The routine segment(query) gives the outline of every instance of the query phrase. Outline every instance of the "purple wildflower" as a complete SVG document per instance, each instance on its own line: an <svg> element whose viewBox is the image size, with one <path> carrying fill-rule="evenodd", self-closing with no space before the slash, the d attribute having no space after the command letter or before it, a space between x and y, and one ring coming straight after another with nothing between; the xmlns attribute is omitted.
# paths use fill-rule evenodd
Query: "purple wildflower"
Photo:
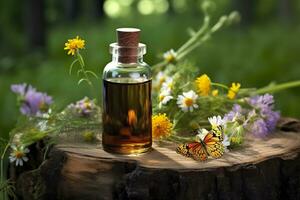
<svg viewBox="0 0 300 200"><path fill-rule="evenodd" d="M243 113L242 107L238 104L234 104L232 110L224 116L224 121L231 121L236 117L242 116L241 115L242 111Z"/></svg>
<svg viewBox="0 0 300 200"><path fill-rule="evenodd" d="M280 118L280 113L275 111L273 111L270 109L266 109L261 112L263 117L264 117L267 127L269 131L270 132L274 131L274 130L276 127L277 123Z"/></svg>
<svg viewBox="0 0 300 200"><path fill-rule="evenodd" d="M30 85L28 85L25 83L21 84L17 84L11 85L11 91L19 95L20 96L24 97L26 93L26 92L31 91L36 91L35 88L34 88Z"/></svg>
<svg viewBox="0 0 300 200"><path fill-rule="evenodd" d="M264 137L271 133L275 128L280 116L279 112L273 111L274 104L274 100L273 96L269 94L264 94L266 95L256 96L249 99L248 98L248 102L252 109L248 109L244 108L237 104L234 105L231 111L224 116L224 120L228 122L232 122L234 121L239 123L243 123L242 125L251 133L255 136L260 137Z"/></svg>
<svg viewBox="0 0 300 200"><path fill-rule="evenodd" d="M52 97L49 96L45 93L37 92L35 88L34 88L30 85L24 84L20 84L18 85L13 85L11 86L11 90L18 95L20 104L21 105L20 110L21 113L28 116L40 116L44 113L48 111L50 104L52 104Z"/></svg>
<svg viewBox="0 0 300 200"><path fill-rule="evenodd" d="M267 127L267 125L263 119L259 119L255 121L250 125L250 132L254 135L258 137L266 137L268 135L269 131Z"/></svg>
<svg viewBox="0 0 300 200"><path fill-rule="evenodd" d="M267 127L268 133L272 132L275 128L280 116L279 112L276 112L272 110L274 106L274 98L273 96L269 94L264 94L266 95L256 96L249 99L249 104L255 108L258 109L262 118L265 122Z"/></svg>
<svg viewBox="0 0 300 200"><path fill-rule="evenodd" d="M70 104L69 107L69 108L73 110L78 114L82 116L90 116L91 113L95 110L96 106L94 102L95 101L90 100L88 97L84 97L83 99L78 101L74 104Z"/></svg>
<svg viewBox="0 0 300 200"><path fill-rule="evenodd" d="M273 96L269 94L265 94L260 96L255 96L249 99L249 104L254 107L260 109L265 109L269 108L271 109L273 108L274 100Z"/></svg>

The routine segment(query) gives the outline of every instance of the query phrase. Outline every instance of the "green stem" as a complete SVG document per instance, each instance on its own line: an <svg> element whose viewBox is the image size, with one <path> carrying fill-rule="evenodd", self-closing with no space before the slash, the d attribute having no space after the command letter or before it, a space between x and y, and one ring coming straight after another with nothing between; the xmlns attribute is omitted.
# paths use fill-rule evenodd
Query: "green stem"
<svg viewBox="0 0 300 200"><path fill-rule="evenodd" d="M228 19L228 17L226 16L222 16L216 24L210 29L209 30L210 18L211 17L206 14L205 15L204 22L202 26L199 31L195 34L185 43L176 51L177 55L176 59L177 61L183 58L210 38L212 34L216 32L223 27ZM163 61L152 66L152 68L159 68L167 64L169 62ZM198 42L196 41L199 40Z"/></svg>
<svg viewBox="0 0 300 200"><path fill-rule="evenodd" d="M208 27L210 22L210 17L207 15L205 15L204 20L204 22L202 26L199 31L194 34L196 35L194 35L185 43L177 50L178 55L179 54L185 50L195 42L196 42L199 37L204 34Z"/></svg>
<svg viewBox="0 0 300 200"><path fill-rule="evenodd" d="M226 16L222 16L219 20L212 28L207 31L203 37L199 41L194 44L190 43L193 44L187 48L186 49L185 51L177 52L178 53L177 60L179 60L183 58L187 55L192 51L201 45L209 39L210 39L211 35L223 27L223 26L227 20L227 18ZM198 37L195 38L198 39ZM193 41L194 42L197 40Z"/></svg>
<svg viewBox="0 0 300 200"><path fill-rule="evenodd" d="M156 70L168 64L168 62L164 60L156 64L151 67L152 69Z"/></svg>
<svg viewBox="0 0 300 200"><path fill-rule="evenodd" d="M212 81L211 85L213 86L217 86L223 88L227 90L229 90L228 86L225 85L220 83L213 83Z"/></svg>
<svg viewBox="0 0 300 200"><path fill-rule="evenodd" d="M269 86L259 89L252 93L253 95L257 94L272 93L287 89L295 87L300 87L300 80L296 81L294 81L280 84L272 86Z"/></svg>
<svg viewBox="0 0 300 200"><path fill-rule="evenodd" d="M210 34L207 34L201 38L200 41L197 42L188 48L183 52L180 54L178 54L177 59L178 60L180 60L186 56L195 49L201 45L210 38Z"/></svg>
<svg viewBox="0 0 300 200"><path fill-rule="evenodd" d="M4 159L7 151L10 145L10 142L8 142L1 156L1 180L0 180L3 184L4 182L4 177L5 179L4 174ZM8 198L6 198L7 196L5 190L3 190L2 193L2 199L4 200Z"/></svg>
<svg viewBox="0 0 300 200"><path fill-rule="evenodd" d="M83 73L85 79L88 83L91 87L92 85L91 81L90 81L85 69L85 64L83 59L81 55L77 49L76 55L77 53L77 58L79 61L82 73Z"/></svg>

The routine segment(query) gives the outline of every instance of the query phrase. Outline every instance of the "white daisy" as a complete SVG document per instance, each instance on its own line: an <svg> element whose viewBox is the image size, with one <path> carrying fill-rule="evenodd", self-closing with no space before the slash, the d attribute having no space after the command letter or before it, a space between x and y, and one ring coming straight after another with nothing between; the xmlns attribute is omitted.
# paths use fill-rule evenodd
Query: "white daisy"
<svg viewBox="0 0 300 200"><path fill-rule="evenodd" d="M200 140L203 141L205 137L209 132L209 131L203 128L201 130L200 128L197 132L199 133L196 135L196 139L199 143Z"/></svg>
<svg viewBox="0 0 300 200"><path fill-rule="evenodd" d="M220 126L224 125L224 121L220 115L216 116L215 116L208 118L208 120L210 123L212 127L216 127L222 125Z"/></svg>
<svg viewBox="0 0 300 200"><path fill-rule="evenodd" d="M160 108L162 105L166 105L172 98L173 100L173 96L170 95L170 91L168 90L162 90L160 94L159 95L159 103L160 101L159 106Z"/></svg>
<svg viewBox="0 0 300 200"><path fill-rule="evenodd" d="M162 90L166 90L170 92L172 91L174 84L173 78L168 77L165 81L166 82L163 82L162 86Z"/></svg>
<svg viewBox="0 0 300 200"><path fill-rule="evenodd" d="M177 103L180 108L185 112L189 111L192 112L193 112L194 109L198 108L198 104L197 106L196 101L198 97L198 96L194 91L190 90L189 92L183 92L183 95L179 95L177 99Z"/></svg>
<svg viewBox="0 0 300 200"><path fill-rule="evenodd" d="M27 162L28 160L28 156L27 158L26 154L29 153L29 149L22 146L20 147L16 147L15 145L11 145L12 151L9 157L9 159L11 163L16 162L16 166L23 166L23 162Z"/></svg>
<svg viewBox="0 0 300 200"><path fill-rule="evenodd" d="M166 61L170 63L170 62L174 62L176 60L177 54L177 53L172 49L168 51L163 54L163 56Z"/></svg>
<svg viewBox="0 0 300 200"><path fill-rule="evenodd" d="M154 83L155 86L159 86L159 87L165 82L168 77L166 76L164 72L159 72L156 76Z"/></svg>

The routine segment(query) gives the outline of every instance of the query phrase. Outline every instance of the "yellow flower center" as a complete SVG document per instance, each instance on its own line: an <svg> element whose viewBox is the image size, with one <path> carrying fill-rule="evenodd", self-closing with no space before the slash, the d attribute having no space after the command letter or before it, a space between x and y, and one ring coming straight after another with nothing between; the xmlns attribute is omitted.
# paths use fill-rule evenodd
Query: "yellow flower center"
<svg viewBox="0 0 300 200"><path fill-rule="evenodd" d="M163 101L164 97L165 99L165 96L161 94L160 96L159 94L159 100L160 102Z"/></svg>
<svg viewBox="0 0 300 200"><path fill-rule="evenodd" d="M14 153L16 158L19 159L23 157L24 155L25 154L21 151L15 151L15 153Z"/></svg>
<svg viewBox="0 0 300 200"><path fill-rule="evenodd" d="M184 100L184 104L189 107L193 105L194 102L192 98L185 98Z"/></svg>
<svg viewBox="0 0 300 200"><path fill-rule="evenodd" d="M39 105L39 109L42 111L47 111L48 109L48 108L47 104L43 101L41 101Z"/></svg>
<svg viewBox="0 0 300 200"><path fill-rule="evenodd" d="M173 83L169 83L168 86L168 88L172 89L173 87Z"/></svg>
<svg viewBox="0 0 300 200"><path fill-rule="evenodd" d="M164 82L165 82L166 79L167 78L163 77L159 79L159 83L160 85Z"/></svg>
<svg viewBox="0 0 300 200"><path fill-rule="evenodd" d="M171 62L175 61L175 59L174 55L170 54L165 57L165 58L167 62Z"/></svg>
<svg viewBox="0 0 300 200"><path fill-rule="evenodd" d="M91 103L87 101L85 102L84 103L84 107L87 109L91 109Z"/></svg>

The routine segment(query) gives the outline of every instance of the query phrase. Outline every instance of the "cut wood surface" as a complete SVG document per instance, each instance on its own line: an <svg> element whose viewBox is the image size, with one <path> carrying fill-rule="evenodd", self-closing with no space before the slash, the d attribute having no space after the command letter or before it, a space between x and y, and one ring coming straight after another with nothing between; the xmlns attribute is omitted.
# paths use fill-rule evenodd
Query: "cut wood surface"
<svg viewBox="0 0 300 200"><path fill-rule="evenodd" d="M69 157L105 160L120 162L136 162L139 166L147 168L160 169L189 170L204 170L213 168L230 167L240 165L245 165L251 163L256 163L275 157L288 157L292 154L297 154L300 150L300 134L291 132L278 132L265 139L251 138L249 137L241 148L230 151L226 153L219 159L210 159L204 162L196 161L190 158L185 157L176 153L176 144L172 143L161 142L160 144L156 143L153 144L153 149L147 153L139 155L132 155L128 156L108 153L103 150L100 144L96 145L78 144L61 144L57 146L58 149L68 154Z"/></svg>
<svg viewBox="0 0 300 200"><path fill-rule="evenodd" d="M19 176L18 182L21 188L17 188L18 195L24 199L75 199L85 200L102 199L211 199L300 199L300 136L299 121L291 119L286 119L279 124L284 131L279 130L266 139L260 139L249 137L241 148L230 151L219 159L210 159L204 163L181 156L175 152L176 145L172 143L153 143L153 150L145 154L128 156L112 154L102 150L101 141L94 144L70 143L62 139L60 143L53 148L48 158L38 170L25 172ZM39 188L42 194L36 198L36 193L32 193L32 187ZM75 133L69 132L66 137L70 139ZM21 186L25 182L33 183L28 186ZM37 183L41 187L36 187Z"/></svg>

